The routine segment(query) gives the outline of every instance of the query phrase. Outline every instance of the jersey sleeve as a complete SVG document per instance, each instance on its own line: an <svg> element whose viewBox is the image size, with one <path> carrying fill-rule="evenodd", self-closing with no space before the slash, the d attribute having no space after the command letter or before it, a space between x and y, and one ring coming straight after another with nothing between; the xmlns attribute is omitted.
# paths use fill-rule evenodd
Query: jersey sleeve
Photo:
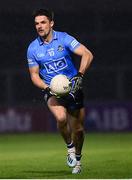
<svg viewBox="0 0 132 180"><path fill-rule="evenodd" d="M31 67L35 66L39 66L36 60L35 59L34 55L34 51L32 47L29 46L27 52L27 56L28 66Z"/></svg>
<svg viewBox="0 0 132 180"><path fill-rule="evenodd" d="M70 51L74 52L75 49L80 46L80 43L76 40L78 39L76 39L72 36L66 33L64 40L65 45Z"/></svg>

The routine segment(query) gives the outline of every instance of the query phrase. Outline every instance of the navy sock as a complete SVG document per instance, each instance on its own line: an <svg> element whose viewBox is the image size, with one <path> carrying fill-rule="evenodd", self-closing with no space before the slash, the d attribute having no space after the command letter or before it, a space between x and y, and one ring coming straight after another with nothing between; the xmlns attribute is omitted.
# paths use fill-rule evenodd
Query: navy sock
<svg viewBox="0 0 132 180"><path fill-rule="evenodd" d="M67 144L67 148L69 148L69 149L74 147L74 145L72 141L70 144Z"/></svg>
<svg viewBox="0 0 132 180"><path fill-rule="evenodd" d="M80 154L76 154L76 160L79 161L81 160L82 155Z"/></svg>

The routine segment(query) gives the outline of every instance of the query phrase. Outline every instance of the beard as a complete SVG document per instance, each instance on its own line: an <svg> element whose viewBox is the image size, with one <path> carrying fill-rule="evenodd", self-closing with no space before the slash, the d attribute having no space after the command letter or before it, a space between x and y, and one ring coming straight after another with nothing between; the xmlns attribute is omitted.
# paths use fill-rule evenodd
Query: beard
<svg viewBox="0 0 132 180"><path fill-rule="evenodd" d="M44 39L47 39L48 35L50 34L51 30L47 31L49 32L43 33L42 34L38 32L40 37Z"/></svg>

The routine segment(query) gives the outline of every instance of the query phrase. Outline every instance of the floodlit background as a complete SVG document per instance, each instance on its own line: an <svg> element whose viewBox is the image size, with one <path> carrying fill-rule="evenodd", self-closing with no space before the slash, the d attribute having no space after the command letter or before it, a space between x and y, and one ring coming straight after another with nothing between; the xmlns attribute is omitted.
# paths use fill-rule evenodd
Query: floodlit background
<svg viewBox="0 0 132 180"><path fill-rule="evenodd" d="M26 58L26 51L29 44L36 36L33 21L31 16L33 9L47 7L54 10L55 14L55 25L54 29L60 31L66 31L88 47L94 55L94 59L90 68L87 72L84 78L84 87L86 110L87 115L85 127L87 131L132 131L132 117L131 113L132 107L132 83L131 79L132 73L131 68L132 64L131 55L132 33L132 10L132 5L131 1L127 1L121 0L117 1L111 0L86 0L82 1L78 0L59 0L49 1L43 0L39 1L27 0L20 1L14 0L5 0L1 2L0 9L0 22L1 26L0 31L0 84L0 132L28 132L32 131L51 132L56 132L56 124L52 117L45 106L42 95L39 89L34 86L30 80ZM76 57L76 62L78 65L78 60Z"/></svg>

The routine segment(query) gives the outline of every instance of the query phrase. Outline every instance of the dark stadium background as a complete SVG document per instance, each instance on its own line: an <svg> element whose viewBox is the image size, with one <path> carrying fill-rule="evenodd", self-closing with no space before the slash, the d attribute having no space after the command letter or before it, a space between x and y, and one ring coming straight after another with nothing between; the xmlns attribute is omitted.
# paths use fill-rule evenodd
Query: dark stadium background
<svg viewBox="0 0 132 180"><path fill-rule="evenodd" d="M36 1L30 0L16 1L18 0L5 0L0 2L0 76L0 132L39 131L45 132L52 131L56 131L56 127L52 115L50 115L44 104L40 90L32 84L29 76L26 58L26 51L29 44L36 36L33 21L31 15L33 10L37 8L46 7L54 10L55 14L55 30L66 31L76 37L81 42L87 46L94 53L94 59L90 68L87 72L84 79L84 85L85 101L87 109L86 125L86 129L90 131L132 131L132 118L131 114L132 108L132 73L131 69L132 65L131 53L132 45L132 1L116 0L86 0L82 1L78 0L56 0L52 1L40 0ZM120 122L116 122L116 116L119 121ZM100 121L100 124L96 123ZM120 124L123 124L120 128Z"/></svg>

